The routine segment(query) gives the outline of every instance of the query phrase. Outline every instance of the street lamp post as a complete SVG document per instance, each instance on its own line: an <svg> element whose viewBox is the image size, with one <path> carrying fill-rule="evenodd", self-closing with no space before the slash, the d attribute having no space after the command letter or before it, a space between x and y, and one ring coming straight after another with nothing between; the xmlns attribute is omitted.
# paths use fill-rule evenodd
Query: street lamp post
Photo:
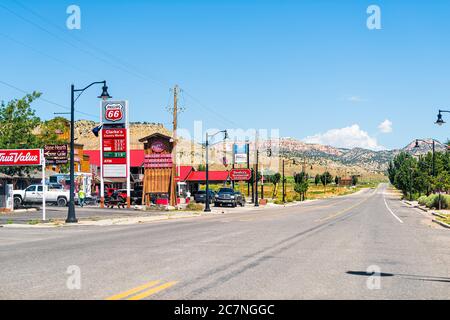
<svg viewBox="0 0 450 320"><path fill-rule="evenodd" d="M210 206L209 191L209 158L208 154L209 144L209 138L211 138L220 133L224 133L224 140L228 139L228 135L227 130L222 130L210 135L206 131L205 148L205 153L206 151L205 160L206 160L205 169L206 190L205 203L205 207L204 212L211 212Z"/></svg>
<svg viewBox="0 0 450 320"><path fill-rule="evenodd" d="M78 221L76 217L75 210L74 196L75 190L75 179L74 150L74 122L75 102L80 96L84 91L93 85L98 84L103 84L102 93L98 98L106 99L111 97L108 93L108 88L106 85L106 81L102 81L98 82L94 82L82 89L76 89L72 83L71 88L71 118L70 141L70 195L68 209L68 215L65 223L77 223ZM78 96L75 99L75 92L79 92Z"/></svg>
<svg viewBox="0 0 450 320"><path fill-rule="evenodd" d="M296 164L296 163L295 159L282 159L282 202L285 203L285 193L286 195L285 188L285 162L287 162L292 161L295 166Z"/></svg>

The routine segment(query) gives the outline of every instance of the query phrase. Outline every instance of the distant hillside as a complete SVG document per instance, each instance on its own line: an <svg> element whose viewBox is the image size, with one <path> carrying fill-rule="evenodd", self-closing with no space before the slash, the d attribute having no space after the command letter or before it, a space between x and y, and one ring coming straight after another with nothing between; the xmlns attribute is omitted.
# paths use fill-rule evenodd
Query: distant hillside
<svg viewBox="0 0 450 320"><path fill-rule="evenodd" d="M267 141L261 143L263 149L269 145L275 146L279 143L278 154L285 158L296 158L300 164L307 163L309 174L321 173L325 170L329 170L333 175L368 174L384 174L390 161L399 153L403 151L416 155L425 154L431 150L425 142L419 142L419 147L415 149L415 140L402 149L376 151L359 148L347 149L315 144L308 144L292 138L282 138L279 142ZM171 131L158 123L131 123L131 149L143 149L143 144L138 141L140 139L156 132L171 135ZM92 129L99 124L92 121L81 120L76 122L75 130L76 142L84 145L86 150L99 150L99 139L93 135ZM184 164L196 166L204 161L204 150L200 144L184 140L179 140L178 149L180 157L178 161ZM210 157L220 159L224 156L231 162L231 141L223 144L221 143L211 148ZM285 168L288 174L299 170L299 167L290 164ZM447 147L441 143L436 143L436 151L445 151ZM218 161L211 167L214 169L223 169L222 161ZM266 157L262 151L261 158Z"/></svg>

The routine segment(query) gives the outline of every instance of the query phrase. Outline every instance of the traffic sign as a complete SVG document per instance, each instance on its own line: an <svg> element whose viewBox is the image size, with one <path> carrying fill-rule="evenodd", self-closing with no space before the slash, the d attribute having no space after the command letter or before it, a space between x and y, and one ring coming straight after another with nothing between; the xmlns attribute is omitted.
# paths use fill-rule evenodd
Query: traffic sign
<svg viewBox="0 0 450 320"><path fill-rule="evenodd" d="M55 165L58 164L66 164L68 161L67 156L68 152L68 148L67 145L46 145L44 148L44 158L46 159L46 163Z"/></svg>
<svg viewBox="0 0 450 320"><path fill-rule="evenodd" d="M251 179L251 177L252 173L250 169L232 169L230 172L230 179L233 181L247 181Z"/></svg>

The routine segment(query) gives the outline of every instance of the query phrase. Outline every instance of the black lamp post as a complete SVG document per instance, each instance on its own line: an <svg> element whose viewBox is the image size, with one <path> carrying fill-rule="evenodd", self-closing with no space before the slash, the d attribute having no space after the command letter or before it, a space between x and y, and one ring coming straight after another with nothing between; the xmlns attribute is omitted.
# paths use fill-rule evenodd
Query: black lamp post
<svg viewBox="0 0 450 320"><path fill-rule="evenodd" d="M206 182L206 190L205 203L205 207L204 212L209 212L211 211L210 207L209 190L209 160L208 156L209 142L209 138L211 138L220 133L224 133L224 140L228 139L228 135L227 130L222 130L210 135L206 131L206 136L205 145L206 153L205 160L206 158L205 172L206 178L205 176Z"/></svg>
<svg viewBox="0 0 450 320"><path fill-rule="evenodd" d="M285 203L285 193L286 195L285 188L285 162L290 162L291 160L293 164L296 165L296 163L295 159L282 159L282 202Z"/></svg>
<svg viewBox="0 0 450 320"><path fill-rule="evenodd" d="M436 124L440 126L441 126L446 123L442 118L442 113L450 113L450 111L448 110L439 110L437 117L437 121L434 123Z"/></svg>
<svg viewBox="0 0 450 320"><path fill-rule="evenodd" d="M76 89L72 83L71 88L71 118L70 141L70 198L68 208L68 215L65 223L74 223L78 222L75 212L74 196L75 188L75 181L74 153L74 108L75 102L80 96L84 91L93 85L98 84L103 84L102 91L101 95L97 98L107 99L112 97L108 93L108 88L106 85L106 81L99 82L94 82L82 89ZM75 99L75 92L79 92L78 96Z"/></svg>

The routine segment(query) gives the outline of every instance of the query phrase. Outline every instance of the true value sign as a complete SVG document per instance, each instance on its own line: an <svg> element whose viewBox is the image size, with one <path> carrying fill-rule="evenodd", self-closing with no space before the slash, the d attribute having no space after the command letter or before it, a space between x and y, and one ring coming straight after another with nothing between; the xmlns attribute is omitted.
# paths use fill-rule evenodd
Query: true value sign
<svg viewBox="0 0 450 320"><path fill-rule="evenodd" d="M41 157L41 149L10 149L8 150L0 150L0 166L25 166L40 165L42 164Z"/></svg>

